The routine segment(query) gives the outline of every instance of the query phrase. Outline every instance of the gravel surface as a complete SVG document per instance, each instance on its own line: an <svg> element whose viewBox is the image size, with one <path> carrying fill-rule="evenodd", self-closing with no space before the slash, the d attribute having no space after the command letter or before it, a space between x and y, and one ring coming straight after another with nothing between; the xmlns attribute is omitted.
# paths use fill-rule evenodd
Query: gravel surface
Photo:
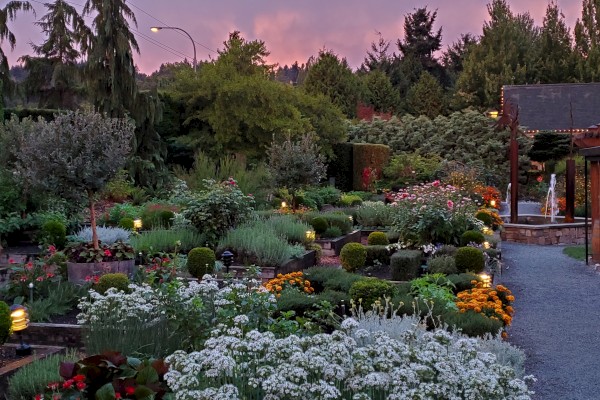
<svg viewBox="0 0 600 400"><path fill-rule="evenodd" d="M577 261L562 254L563 246L535 246L502 242L502 255L505 262L502 276L494 282L506 284L515 294L515 317L509 331L509 341L524 350L527 356L526 373L534 375L538 380L531 388L536 392L533 399L554 400L577 400L600 399L600 279L600 275L581 261Z"/></svg>

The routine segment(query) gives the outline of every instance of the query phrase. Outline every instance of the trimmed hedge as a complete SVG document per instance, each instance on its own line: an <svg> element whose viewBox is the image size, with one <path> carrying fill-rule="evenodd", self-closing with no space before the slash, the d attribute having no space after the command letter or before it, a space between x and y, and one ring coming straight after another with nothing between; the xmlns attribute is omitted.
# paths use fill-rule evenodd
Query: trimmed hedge
<svg viewBox="0 0 600 400"><path fill-rule="evenodd" d="M327 172L328 177L335 177L335 186L339 189L345 192L352 190L353 182L353 149L354 147L352 143L339 143L333 147L334 158L329 162Z"/></svg>
<svg viewBox="0 0 600 400"><path fill-rule="evenodd" d="M385 304L385 298L387 297L392 298L395 293L394 285L388 281L375 278L368 278L363 280L355 282L350 289L349 294L352 299L357 305L360 304L365 311L370 310L372 305L379 299L381 300L381 304Z"/></svg>
<svg viewBox="0 0 600 400"><path fill-rule="evenodd" d="M484 254L482 250L474 247L462 247L457 250L455 257L456 267L459 272L469 272L478 273L482 272L485 266L485 258Z"/></svg>
<svg viewBox="0 0 600 400"><path fill-rule="evenodd" d="M342 269L329 267L313 267L304 271L304 277L311 282L311 285L317 293L328 290L337 291L347 293L354 282L365 279L363 276L356 274L350 273Z"/></svg>
<svg viewBox="0 0 600 400"><path fill-rule="evenodd" d="M390 253L386 246L382 245L366 245L367 256L366 260L365 265L374 265L374 261L376 260L385 265L390 265Z"/></svg>
<svg viewBox="0 0 600 400"><path fill-rule="evenodd" d="M359 243L346 243L342 248L340 254L340 261L342 266L345 270L349 272L353 272L360 268L362 268L365 264L367 256L367 252L366 247Z"/></svg>
<svg viewBox="0 0 600 400"><path fill-rule="evenodd" d="M389 244L389 240L387 236L384 232L375 231L370 233L367 239L368 246L369 245L382 245L384 246Z"/></svg>
<svg viewBox="0 0 600 400"><path fill-rule="evenodd" d="M392 278L393 280L402 281L408 281L417 278L419 275L421 264L421 260L422 252L418 250L404 250L400 249L390 257L390 263Z"/></svg>
<svg viewBox="0 0 600 400"><path fill-rule="evenodd" d="M390 146L379 144L355 143L353 151L353 186L354 190L364 190L362 179L363 169L368 168L377 170L379 177L390 160Z"/></svg>
<svg viewBox="0 0 600 400"><path fill-rule="evenodd" d="M216 259L215 253L212 249L205 247L198 247L191 250L188 254L187 264L187 268L190 274L195 278L200 279L206 274L211 274L214 270Z"/></svg>

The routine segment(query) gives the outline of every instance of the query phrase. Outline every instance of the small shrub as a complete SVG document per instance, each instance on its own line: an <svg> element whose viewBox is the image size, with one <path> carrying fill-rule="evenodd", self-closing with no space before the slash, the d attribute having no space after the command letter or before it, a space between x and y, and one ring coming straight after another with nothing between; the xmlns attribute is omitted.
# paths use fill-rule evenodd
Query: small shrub
<svg viewBox="0 0 600 400"><path fill-rule="evenodd" d="M11 333L11 326L12 322L10 314L10 307L4 302L0 300L0 346L4 344L10 335Z"/></svg>
<svg viewBox="0 0 600 400"><path fill-rule="evenodd" d="M319 244L315 243L309 243L306 247L306 249L310 251L311 250L315 251L315 258L316 264L319 264L322 257L323 253L322 247Z"/></svg>
<svg viewBox="0 0 600 400"><path fill-rule="evenodd" d="M128 286L130 282L128 276L122 273L110 273L101 276L98 282L94 287L97 292L103 294L110 288L115 288L120 291L128 292Z"/></svg>
<svg viewBox="0 0 600 400"><path fill-rule="evenodd" d="M118 226L121 228L133 231L134 229L134 220L130 218L126 217L119 219Z"/></svg>
<svg viewBox="0 0 600 400"><path fill-rule="evenodd" d="M304 275L311 283L317 293L327 290L339 291L342 292L347 293L354 282L364 279L361 275L350 273L343 269L328 267L313 267L304 271Z"/></svg>
<svg viewBox="0 0 600 400"><path fill-rule="evenodd" d="M212 274L216 260L215 252L209 248L203 247L199 247L191 250L188 255L187 262L187 267L190 274L196 278L200 279L206 274Z"/></svg>
<svg viewBox="0 0 600 400"><path fill-rule="evenodd" d="M438 256L446 255L454 257L456 253L457 249L455 246L451 245L443 245L436 251L435 255Z"/></svg>
<svg viewBox="0 0 600 400"><path fill-rule="evenodd" d="M387 232L386 235L390 243L396 243L399 241L400 237L400 236L399 232L391 230Z"/></svg>
<svg viewBox="0 0 600 400"><path fill-rule="evenodd" d="M325 218L321 217L314 217L310 222L311 226L312 226L316 233L320 235L327 230L329 226L328 222Z"/></svg>
<svg viewBox="0 0 600 400"><path fill-rule="evenodd" d="M436 256L429 259L427 264L428 266L427 271L432 274L441 273L447 275L456 274L457 270L455 261L454 257L447 255L440 256Z"/></svg>
<svg viewBox="0 0 600 400"><path fill-rule="evenodd" d="M44 223L42 227L41 238L40 242L44 245L54 245L58 248L64 248L66 241L66 227L61 221L51 220Z"/></svg>
<svg viewBox="0 0 600 400"><path fill-rule="evenodd" d="M287 289L280 292L277 298L277 309L280 311L294 311L298 317L303 317L305 312L311 310L318 300L315 296L310 296L298 290L291 289Z"/></svg>
<svg viewBox="0 0 600 400"><path fill-rule="evenodd" d="M294 216L290 215L278 215L276 216L272 216L264 221L267 227L273 230L277 234L285 238L290 244L307 243L306 232L311 229L310 225L303 222Z"/></svg>
<svg viewBox="0 0 600 400"><path fill-rule="evenodd" d="M386 297L392 298L394 295L394 286L388 281L382 280L375 278L368 278L354 283L351 287L349 293L350 297L357 305L360 304L365 311L370 310L371 307L379 298L384 305Z"/></svg>
<svg viewBox="0 0 600 400"><path fill-rule="evenodd" d="M346 243L343 247L340 253L340 261L342 266L345 270L349 272L353 272L360 268L364 266L366 261L367 253L365 246L359 243Z"/></svg>
<svg viewBox="0 0 600 400"><path fill-rule="evenodd" d="M478 219L483 222L486 226L491 227L492 227L493 223L493 221L492 216L488 213L482 210L483 211L478 211L475 216Z"/></svg>
<svg viewBox="0 0 600 400"><path fill-rule="evenodd" d="M485 259L483 251L480 249L472 247L461 247L456 251L455 259L456 267L459 272L468 272L478 273L482 272L485 266Z"/></svg>
<svg viewBox="0 0 600 400"><path fill-rule="evenodd" d="M422 253L418 250L399 250L391 256L390 261L391 272L393 280L404 281L408 281L418 277L420 270Z"/></svg>
<svg viewBox="0 0 600 400"><path fill-rule="evenodd" d="M340 199L339 203L343 206L357 206L361 205L363 201L361 197L354 195L343 194Z"/></svg>
<svg viewBox="0 0 600 400"><path fill-rule="evenodd" d="M131 232L127 230L121 228L107 227L97 227L97 233L99 241L106 245L111 245L119 241L126 243L128 243ZM92 232L91 227L85 227L78 232L74 236L74 240L82 242L92 242Z"/></svg>
<svg viewBox="0 0 600 400"><path fill-rule="evenodd" d="M365 265L374 265L376 260L382 264L389 265L390 263L390 253L386 246L382 245L367 245L366 248L367 256L366 260Z"/></svg>
<svg viewBox="0 0 600 400"><path fill-rule="evenodd" d="M370 233L367 240L368 245L381 245L385 246L389 244L389 240L384 232L380 232L377 231Z"/></svg>
<svg viewBox="0 0 600 400"><path fill-rule="evenodd" d="M479 244L483 243L485 240L485 236L481 232L474 230L468 230L462 234L460 239L461 245L462 246L466 246L470 243L474 243Z"/></svg>
<svg viewBox="0 0 600 400"><path fill-rule="evenodd" d="M157 204L153 204L146 207L142 214L141 218L143 222L143 228L146 230L157 228L167 228L171 227L174 216L175 207L168 205Z"/></svg>
<svg viewBox="0 0 600 400"><path fill-rule="evenodd" d="M475 286L471 281L480 281L481 279L476 275L469 273L462 273L460 274L450 275L446 278L454 284L454 292L456 293L474 288Z"/></svg>
<svg viewBox="0 0 600 400"><path fill-rule="evenodd" d="M340 228L336 226L331 226L333 227L329 227L323 232L320 235L321 238L336 238L342 236L342 232Z"/></svg>
<svg viewBox="0 0 600 400"><path fill-rule="evenodd" d="M195 229L187 229L182 228L178 229L161 229L142 232L138 235L131 237L130 242L136 252L142 252L146 254L167 253L173 253L176 249L182 253L186 253L198 246L203 245L206 241L205 235L196 232ZM179 242L179 246L177 246L176 242Z"/></svg>
<svg viewBox="0 0 600 400"><path fill-rule="evenodd" d="M110 200L117 202L122 202L128 198L131 194L133 186L125 170L121 170L108 182L102 192L103 197Z"/></svg>
<svg viewBox="0 0 600 400"><path fill-rule="evenodd" d="M447 324L450 330L454 330L458 329L468 336L477 337L482 337L488 334L497 335L503 327L503 323L499 320L495 320L476 312L472 310L468 310L465 312L449 312L442 315L441 319L443 323Z"/></svg>
<svg viewBox="0 0 600 400"><path fill-rule="evenodd" d="M123 203L121 204L115 204L108 212L108 221L106 221L116 225L121 218L129 218L134 219L140 217L142 211L142 207L136 206L132 204L128 203Z"/></svg>

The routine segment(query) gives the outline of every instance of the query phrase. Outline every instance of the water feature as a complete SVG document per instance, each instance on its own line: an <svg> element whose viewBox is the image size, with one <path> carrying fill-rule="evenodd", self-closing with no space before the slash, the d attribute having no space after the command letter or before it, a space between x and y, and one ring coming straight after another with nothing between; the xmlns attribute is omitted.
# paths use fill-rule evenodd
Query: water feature
<svg viewBox="0 0 600 400"><path fill-rule="evenodd" d="M548 191L545 207L545 217L547 218L548 214L550 214L550 223L556 223L556 216L558 213L558 206L555 189L556 183L556 174L551 174L550 185Z"/></svg>
<svg viewBox="0 0 600 400"><path fill-rule="evenodd" d="M511 210L511 183L509 183L507 187L506 194L506 201L505 201L507 205L507 209L510 210Z"/></svg>

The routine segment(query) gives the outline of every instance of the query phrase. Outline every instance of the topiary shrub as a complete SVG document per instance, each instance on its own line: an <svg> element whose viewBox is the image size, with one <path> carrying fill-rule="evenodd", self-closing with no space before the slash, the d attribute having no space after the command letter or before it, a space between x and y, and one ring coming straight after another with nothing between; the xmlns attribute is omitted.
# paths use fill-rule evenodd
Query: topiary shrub
<svg viewBox="0 0 600 400"><path fill-rule="evenodd" d="M387 236L386 233L382 232L375 231L375 232L370 233L367 239L368 246L369 245L381 245L385 246L389 244L389 241Z"/></svg>
<svg viewBox="0 0 600 400"><path fill-rule="evenodd" d="M12 322L10 314L10 307L4 302L0 300L0 346L4 344L10 336L11 332L11 328Z"/></svg>
<svg viewBox="0 0 600 400"><path fill-rule="evenodd" d="M193 249L188 253L187 266L189 272L194 278L200 279L206 274L211 274L214 270L216 259L214 251L209 248L203 247L198 247Z"/></svg>
<svg viewBox="0 0 600 400"><path fill-rule="evenodd" d="M310 225L312 226L315 231L315 233L320 235L328 229L329 225L326 219L322 217L315 217L310 221Z"/></svg>
<svg viewBox="0 0 600 400"><path fill-rule="evenodd" d="M124 217L125 218L121 218L118 223L118 226L124 229L132 230L133 232L134 228L134 221L132 218Z"/></svg>
<svg viewBox="0 0 600 400"><path fill-rule="evenodd" d="M485 236L481 232L474 230L469 230L464 232L461 236L460 240L461 246L466 246L470 243L482 244L485 240Z"/></svg>
<svg viewBox="0 0 600 400"><path fill-rule="evenodd" d="M372 305L379 299L381 299L381 303L385 305L385 297L393 297L395 293L394 286L388 281L375 278L368 278L354 283L351 287L349 293L350 297L357 305L360 304L365 311L370 310Z"/></svg>
<svg viewBox="0 0 600 400"><path fill-rule="evenodd" d="M41 238L41 243L45 245L54 245L60 249L64 248L66 241L66 226L62 222L54 220L50 220L45 223L42 227Z"/></svg>
<svg viewBox="0 0 600 400"><path fill-rule="evenodd" d="M436 256L429 259L427 265L428 266L427 270L429 274L441 273L447 275L456 274L457 270L455 261L454 257L447 255L440 256Z"/></svg>
<svg viewBox="0 0 600 400"><path fill-rule="evenodd" d="M311 250L315 251L315 260L316 264L319 264L322 257L323 253L322 247L319 244L315 243L310 243L306 245L306 250Z"/></svg>
<svg viewBox="0 0 600 400"><path fill-rule="evenodd" d="M120 273L110 273L101 276L97 284L95 284L94 289L96 292L103 294L110 288L115 288L120 291L126 292L130 291L128 287L130 282L126 274Z"/></svg>
<svg viewBox="0 0 600 400"><path fill-rule="evenodd" d="M422 251L417 250L399 250L391 256L390 261L391 272L393 280L404 281L408 281L418 277L420 271Z"/></svg>
<svg viewBox="0 0 600 400"><path fill-rule="evenodd" d="M386 246L380 245L366 245L367 256L366 260L365 265L375 265L375 260L382 264L389 265L390 263L390 253Z"/></svg>
<svg viewBox="0 0 600 400"><path fill-rule="evenodd" d="M363 201L361 197L354 195L343 194L340 199L339 204L340 202L340 205L348 207L349 206L359 206L361 205Z"/></svg>
<svg viewBox="0 0 600 400"><path fill-rule="evenodd" d="M455 261L458 272L467 272L479 273L483 271L485 264L485 259L483 251L480 249L472 247L462 247L457 250L455 257Z"/></svg>
<svg viewBox="0 0 600 400"><path fill-rule="evenodd" d="M476 213L475 217L479 220L483 222L486 226L491 227L493 227L492 226L494 222L491 215L488 213L484 211L480 211Z"/></svg>
<svg viewBox="0 0 600 400"><path fill-rule="evenodd" d="M349 272L353 272L360 268L362 268L365 264L367 256L367 252L365 246L359 243L346 243L343 247L340 253L340 261L342 266L345 270Z"/></svg>
<svg viewBox="0 0 600 400"><path fill-rule="evenodd" d="M329 227L323 232L320 235L321 238L336 238L342 236L342 231L340 228L336 226L331 226L333 227Z"/></svg>
<svg viewBox="0 0 600 400"><path fill-rule="evenodd" d="M499 320L495 320L472 310L468 310L465 312L447 312L441 316L441 321L446 324L451 331L458 329L462 331L465 334L472 337L482 337L488 334L497 335L503 327L503 322Z"/></svg>

